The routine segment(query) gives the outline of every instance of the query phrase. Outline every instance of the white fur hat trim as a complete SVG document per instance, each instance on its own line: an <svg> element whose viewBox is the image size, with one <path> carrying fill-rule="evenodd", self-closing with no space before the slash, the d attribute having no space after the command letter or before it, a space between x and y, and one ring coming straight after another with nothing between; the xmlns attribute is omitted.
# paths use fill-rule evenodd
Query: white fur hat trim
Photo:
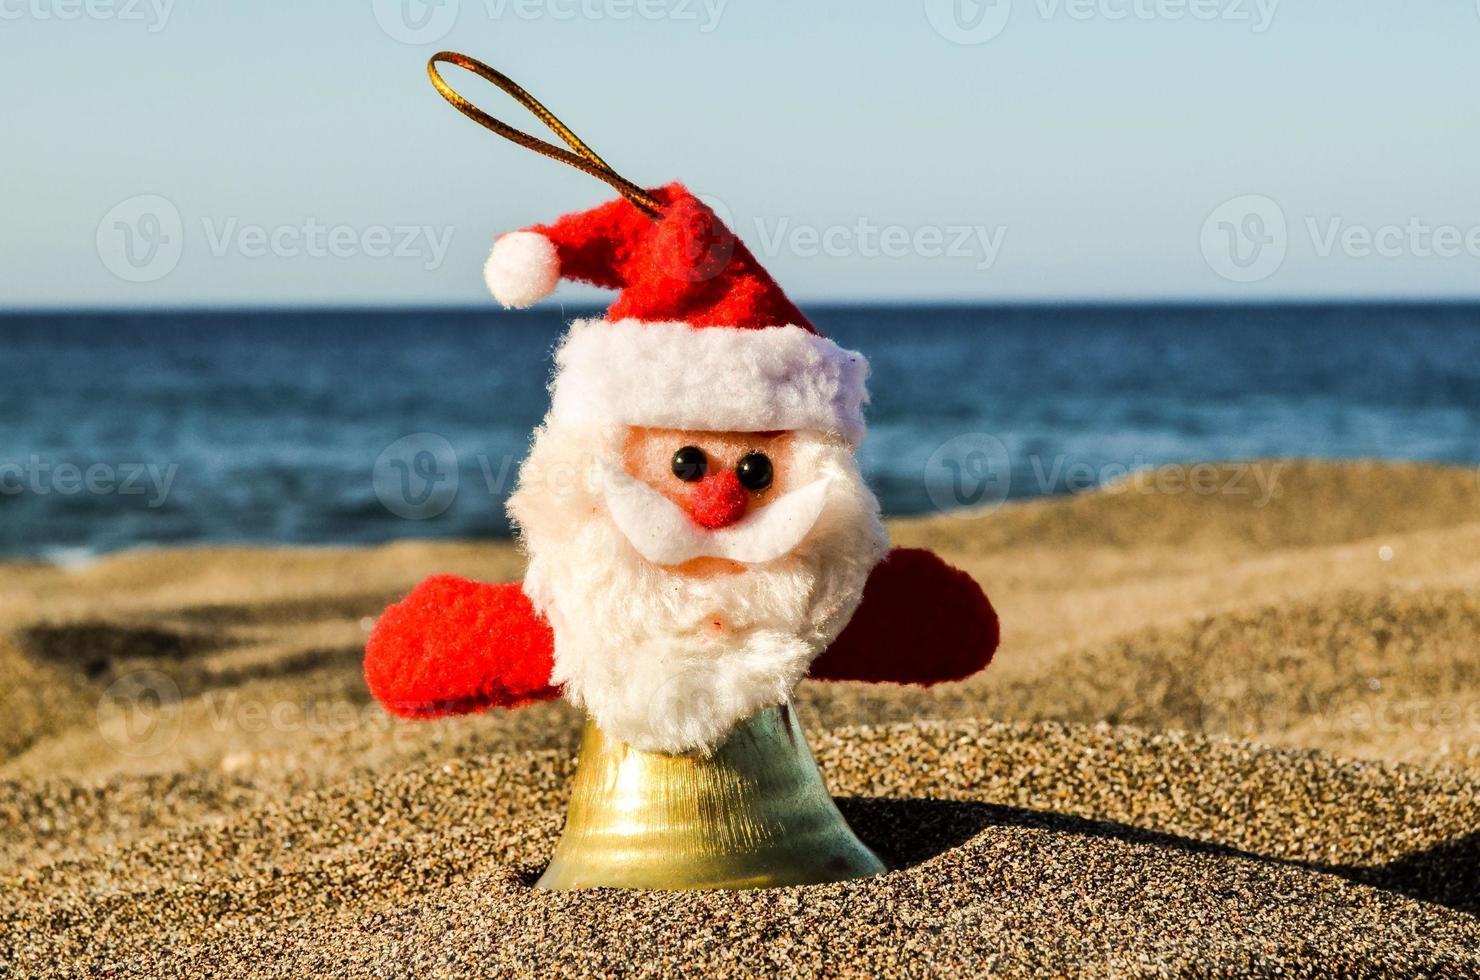
<svg viewBox="0 0 1480 980"><path fill-rule="evenodd" d="M617 424L714 431L765 431L810 430L832 433L856 446L865 432L862 408L867 401L865 358L797 325L753 329L715 326L697 328L683 322L645 322L629 319L615 322L588 320L574 322L556 353L556 370L552 385L551 420L579 424Z"/></svg>

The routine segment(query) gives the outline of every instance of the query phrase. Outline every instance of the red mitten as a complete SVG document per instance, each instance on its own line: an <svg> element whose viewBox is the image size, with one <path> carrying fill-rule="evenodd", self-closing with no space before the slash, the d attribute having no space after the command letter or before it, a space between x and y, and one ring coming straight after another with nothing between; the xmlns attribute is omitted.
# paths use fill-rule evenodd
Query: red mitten
<svg viewBox="0 0 1480 980"><path fill-rule="evenodd" d="M919 549L893 549L869 576L859 609L838 638L813 664L809 674L813 679L929 684L963 679L987 667L999 642L999 620L985 594L969 575L947 564L930 551Z"/></svg>
<svg viewBox="0 0 1480 980"><path fill-rule="evenodd" d="M367 642L364 671L370 691L388 711L404 717L425 718L478 711L492 706L511 707L558 697L559 690L549 684L553 665L553 633L517 584L482 584L448 574L426 578L403 600L386 608Z"/></svg>

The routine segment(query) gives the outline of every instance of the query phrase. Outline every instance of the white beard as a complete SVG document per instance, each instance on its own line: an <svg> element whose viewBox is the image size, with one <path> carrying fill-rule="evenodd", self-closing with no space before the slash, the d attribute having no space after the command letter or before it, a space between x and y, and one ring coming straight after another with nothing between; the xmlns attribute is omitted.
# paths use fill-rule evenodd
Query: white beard
<svg viewBox="0 0 1480 980"><path fill-rule="evenodd" d="M612 519L602 492L606 473L621 456L625 429L547 426L539 430L508 507L531 558L523 589L555 630L553 681L609 735L641 750L666 752L711 751L722 743L737 723L766 707L787 702L812 662L840 632L856 610L868 574L888 549L876 499L860 477L850 448L816 433L793 433L789 464L808 480L827 478L827 501L810 532L788 555L738 572L698 578L643 559Z"/></svg>

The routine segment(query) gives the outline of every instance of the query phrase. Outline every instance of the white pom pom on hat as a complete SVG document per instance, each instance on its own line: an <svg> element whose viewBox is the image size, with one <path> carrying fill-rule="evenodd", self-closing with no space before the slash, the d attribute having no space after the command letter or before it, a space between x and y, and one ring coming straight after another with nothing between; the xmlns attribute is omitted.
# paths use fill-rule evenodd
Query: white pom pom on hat
<svg viewBox="0 0 1480 980"><path fill-rule="evenodd" d="M484 267L485 282L495 298L507 308L525 308L552 294L560 280L560 261L555 245L542 233L527 231L515 231L504 234L497 239Z"/></svg>

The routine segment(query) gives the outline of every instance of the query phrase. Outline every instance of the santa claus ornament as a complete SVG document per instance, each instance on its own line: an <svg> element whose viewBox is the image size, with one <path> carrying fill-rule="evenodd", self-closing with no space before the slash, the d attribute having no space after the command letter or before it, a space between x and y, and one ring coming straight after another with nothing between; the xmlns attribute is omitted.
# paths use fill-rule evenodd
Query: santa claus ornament
<svg viewBox="0 0 1480 980"><path fill-rule="evenodd" d="M607 316L573 323L556 350L550 405L507 507L530 559L523 584L484 584L443 575L430 578L383 613L368 642L364 669L370 689L391 713L414 718L514 707L563 696L588 716L563 835L540 887L735 888L826 882L880 873L885 866L851 831L829 796L790 702L802 679L926 685L965 678L986 667L999 640L996 614L975 581L925 550L889 549L876 500L857 470L854 453L864 434L866 360L822 336L711 209L678 183L646 191L622 178L518 85L474 59L444 51L428 64L433 83L452 105L497 133L596 176L620 192L611 203L500 236L485 266L488 287L506 307L528 307L568 278L618 291ZM566 141L567 151L508 127L460 98L438 75L438 61L464 67L508 91Z"/></svg>

